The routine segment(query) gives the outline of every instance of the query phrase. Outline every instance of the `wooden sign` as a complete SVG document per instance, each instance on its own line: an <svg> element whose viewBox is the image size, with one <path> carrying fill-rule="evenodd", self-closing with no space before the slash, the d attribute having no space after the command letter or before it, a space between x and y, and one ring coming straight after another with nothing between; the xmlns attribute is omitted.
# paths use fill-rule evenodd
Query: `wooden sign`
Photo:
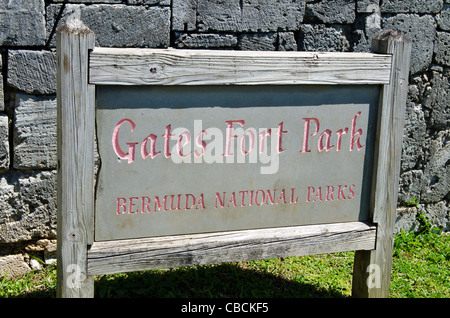
<svg viewBox="0 0 450 318"><path fill-rule="evenodd" d="M99 241L168 235L189 234L298 225L319 224L368 220L368 205L370 194L371 169L376 128L376 108L379 91L378 87L366 86L357 90L342 86L315 86L280 86L269 89L264 86L135 87L104 86L97 89L97 132L101 162L95 214L95 240Z"/></svg>
<svg viewBox="0 0 450 318"><path fill-rule="evenodd" d="M93 295L93 275L121 272L276 257L356 250L353 290L355 296L388 296L403 121L409 63L410 42L395 31L382 33L374 41L374 53L259 52L155 49L94 48L94 34L79 21L72 21L58 30L58 247L59 297L89 297ZM374 264L379 270L381 284L372 284L370 278Z"/></svg>

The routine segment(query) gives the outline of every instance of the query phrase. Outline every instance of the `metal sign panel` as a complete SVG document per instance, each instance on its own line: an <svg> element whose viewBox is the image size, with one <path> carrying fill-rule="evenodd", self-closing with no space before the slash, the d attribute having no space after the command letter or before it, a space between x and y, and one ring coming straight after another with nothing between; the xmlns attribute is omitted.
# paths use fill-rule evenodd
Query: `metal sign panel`
<svg viewBox="0 0 450 318"><path fill-rule="evenodd" d="M196 87L162 86L98 86L96 112L98 145L101 164L98 177L95 219L95 241L261 228L367 220L379 90L378 86L315 86L204 86Z"/></svg>

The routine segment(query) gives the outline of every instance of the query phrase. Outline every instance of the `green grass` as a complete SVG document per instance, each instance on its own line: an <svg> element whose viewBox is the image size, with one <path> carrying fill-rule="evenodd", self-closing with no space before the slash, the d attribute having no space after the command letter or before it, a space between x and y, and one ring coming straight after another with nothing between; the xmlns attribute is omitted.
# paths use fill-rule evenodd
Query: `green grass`
<svg viewBox="0 0 450 318"><path fill-rule="evenodd" d="M396 238L394 253L394 264L392 277L391 293L393 297L405 297L412 298L425 297L429 298L446 297L450 297L450 234L441 235L431 232L416 235L408 233L403 233Z"/></svg>
<svg viewBox="0 0 450 318"><path fill-rule="evenodd" d="M350 296L354 252L298 257L292 257L204 266L97 276L95 282L95 297L104 298L129 297L151 297L160 298L174 297L207 298L230 297L236 298L315 297L341 298ZM428 229L419 234L405 233L396 236L395 242L390 297L395 298L450 298L450 234L439 234ZM50 298L56 295L56 268L51 266L40 272L31 272L21 278L10 280L0 277L0 298L22 297L33 297Z"/></svg>

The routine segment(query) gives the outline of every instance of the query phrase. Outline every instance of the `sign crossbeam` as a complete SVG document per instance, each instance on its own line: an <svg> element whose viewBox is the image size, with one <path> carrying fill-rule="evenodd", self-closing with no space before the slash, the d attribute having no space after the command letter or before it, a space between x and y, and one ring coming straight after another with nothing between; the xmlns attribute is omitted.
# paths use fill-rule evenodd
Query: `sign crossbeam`
<svg viewBox="0 0 450 318"><path fill-rule="evenodd" d="M328 52L293 52L261 51L256 52L246 51L226 51L204 50L112 48L95 48L90 56L90 83L97 85L186 85L190 86L201 85L262 85L337 84L388 84L389 80L391 61L391 55L366 53Z"/></svg>

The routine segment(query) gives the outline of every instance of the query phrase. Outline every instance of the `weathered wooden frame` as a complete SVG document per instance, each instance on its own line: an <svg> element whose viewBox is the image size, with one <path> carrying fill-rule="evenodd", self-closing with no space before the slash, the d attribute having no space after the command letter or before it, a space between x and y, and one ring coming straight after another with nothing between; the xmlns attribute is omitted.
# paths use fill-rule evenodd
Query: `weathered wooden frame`
<svg viewBox="0 0 450 318"><path fill-rule="evenodd" d="M353 295L357 297L385 297L389 295L390 275L392 263L393 233L396 209L403 125L410 58L411 42L395 31L383 32L373 40L373 53L281 52L257 52L157 49L119 49L94 47L94 34L79 21L75 20L58 29L57 37L58 111L58 297L94 297L93 275L132 271L279 257L350 251L356 251L353 279ZM95 85L277 85L285 84L298 85L323 84L381 85L381 91L370 210L371 223L357 222L236 231L101 242L94 242L95 160ZM373 284L367 280L375 273L380 283Z"/></svg>

